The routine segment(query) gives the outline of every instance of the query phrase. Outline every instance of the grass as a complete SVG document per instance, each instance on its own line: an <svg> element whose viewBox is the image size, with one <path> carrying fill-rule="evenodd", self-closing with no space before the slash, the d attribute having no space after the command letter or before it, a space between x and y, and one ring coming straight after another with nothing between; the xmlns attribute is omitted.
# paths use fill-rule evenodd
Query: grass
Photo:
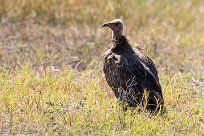
<svg viewBox="0 0 204 136"><path fill-rule="evenodd" d="M204 9L202 0L180 0L176 1L166 0L109 1L63 0L59 1L53 0L32 0L6 1L0 0L0 60L1 64L0 69L0 135L12 135L17 134L32 135L204 135L204 52ZM143 46L147 54L153 59L157 66L164 96L165 104L168 114L163 117L158 115L151 117L148 113L142 112L133 114L129 109L126 113L121 111L117 100L105 81L102 70L102 65L101 56L108 48L111 34L109 30L101 30L101 25L105 22L121 16L126 24L125 33L134 47L136 41Z"/></svg>

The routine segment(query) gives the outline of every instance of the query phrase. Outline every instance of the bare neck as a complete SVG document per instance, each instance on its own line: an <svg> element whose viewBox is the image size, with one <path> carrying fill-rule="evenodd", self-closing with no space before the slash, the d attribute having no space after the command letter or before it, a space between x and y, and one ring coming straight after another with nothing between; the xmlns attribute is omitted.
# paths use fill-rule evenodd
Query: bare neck
<svg viewBox="0 0 204 136"><path fill-rule="evenodd" d="M112 31L112 40L117 41L119 41L122 36L122 32L116 32Z"/></svg>

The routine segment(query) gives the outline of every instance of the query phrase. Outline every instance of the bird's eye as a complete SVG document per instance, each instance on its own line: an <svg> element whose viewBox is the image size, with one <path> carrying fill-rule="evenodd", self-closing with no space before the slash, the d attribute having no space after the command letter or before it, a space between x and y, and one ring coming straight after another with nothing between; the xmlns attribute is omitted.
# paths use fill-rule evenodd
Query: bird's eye
<svg viewBox="0 0 204 136"><path fill-rule="evenodd" d="M120 24L116 23L113 25L117 26Z"/></svg>

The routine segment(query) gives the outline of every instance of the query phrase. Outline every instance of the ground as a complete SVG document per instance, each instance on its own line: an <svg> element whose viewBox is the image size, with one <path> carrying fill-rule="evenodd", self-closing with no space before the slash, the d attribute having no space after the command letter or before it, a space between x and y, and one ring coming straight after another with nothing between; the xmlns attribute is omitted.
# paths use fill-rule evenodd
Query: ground
<svg viewBox="0 0 204 136"><path fill-rule="evenodd" d="M21 134L26 135L204 135L204 30L204 2L201 0L125 0L118 1L100 0L96 1L76 0L61 0L63 1L49 0L44 1L38 0L19 0L15 1L11 0L0 0L0 69L0 135L7 135ZM125 33L133 47L140 44L155 63L159 72L160 81L162 86L166 110L167 112L165 116L151 116L146 112L137 113L130 110L123 112L111 90L105 80L102 70L102 55L108 48L111 38L111 31L107 29L101 29L101 24L116 18L122 18L125 24Z"/></svg>

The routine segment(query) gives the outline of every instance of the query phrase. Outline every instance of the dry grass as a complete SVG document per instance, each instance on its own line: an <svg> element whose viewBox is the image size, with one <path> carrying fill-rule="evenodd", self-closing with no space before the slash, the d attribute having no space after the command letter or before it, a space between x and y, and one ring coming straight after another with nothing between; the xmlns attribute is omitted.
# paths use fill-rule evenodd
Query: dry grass
<svg viewBox="0 0 204 136"><path fill-rule="evenodd" d="M0 81L0 120L1 124L0 131L1 135L14 134L57 135L175 135L204 135L204 31L204 2L201 0L180 0L176 1L168 0L128 0L116 1L100 0L96 1L62 0L47 0L43 1L39 0L18 0L14 2L13 0L0 0L0 15L1 19L0 28L0 60L1 64ZM122 17L126 25L125 34L129 36L130 42L134 45L135 41L144 46L148 55L153 59L158 68L164 95L165 103L168 112L167 117L156 116L149 118L148 113L133 114L129 110L125 113L120 111L116 100L106 83L101 70L101 56L108 48L107 44L110 42L110 30L101 30L101 24L118 17Z"/></svg>

